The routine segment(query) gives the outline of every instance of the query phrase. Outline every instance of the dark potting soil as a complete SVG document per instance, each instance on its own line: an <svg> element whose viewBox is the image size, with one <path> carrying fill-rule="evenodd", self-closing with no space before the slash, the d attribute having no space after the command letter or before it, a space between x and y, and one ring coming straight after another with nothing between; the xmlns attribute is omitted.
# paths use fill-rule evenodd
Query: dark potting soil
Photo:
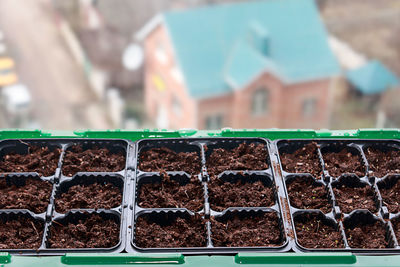
<svg viewBox="0 0 400 267"><path fill-rule="evenodd" d="M198 214L189 218L181 218L179 217L172 221L166 222L165 220L163 225L152 221L142 216L138 218L136 223L135 240L136 246L142 248L168 248L191 247L206 247L206 225L203 219Z"/></svg>
<svg viewBox="0 0 400 267"><path fill-rule="evenodd" d="M314 185L312 179L303 177L296 177L287 187L289 196L290 204L294 207L300 209L320 209L323 213L327 213L332 207L328 200L328 194L326 188L322 185Z"/></svg>
<svg viewBox="0 0 400 267"><path fill-rule="evenodd" d="M44 230L44 223L39 221L24 217L20 217L17 219L0 221L0 249L37 249L40 247Z"/></svg>
<svg viewBox="0 0 400 267"><path fill-rule="evenodd" d="M374 200L374 193L373 189L369 186L361 187L348 187L343 185L338 188L333 188L333 190L337 203L343 213L349 213L356 209L367 209L373 212L377 212L377 207Z"/></svg>
<svg viewBox="0 0 400 267"><path fill-rule="evenodd" d="M397 180L395 184L391 187L390 188L386 188L384 187L379 189L383 201L383 205L387 206L389 212L394 213L400 212L400 180Z"/></svg>
<svg viewBox="0 0 400 267"><path fill-rule="evenodd" d="M267 159L268 161L268 152L264 144L259 144L253 143L249 144L245 143L241 143L239 146L231 150L227 150L222 148L217 148L213 150L211 154L207 159L207 169L210 176L214 176L224 171L229 170L263 170L268 168ZM207 147L204 148L207 150Z"/></svg>
<svg viewBox="0 0 400 267"><path fill-rule="evenodd" d="M344 245L341 233L331 226L326 224L321 220L317 214L304 214L295 219L295 227L296 231L297 239L300 245L306 248L344 248Z"/></svg>
<svg viewBox="0 0 400 267"><path fill-rule="evenodd" d="M369 168L374 176L379 177L383 177L387 174L391 174L400 173L400 150L392 150L386 152L372 147L368 147L365 154L369 164Z"/></svg>
<svg viewBox="0 0 400 267"><path fill-rule="evenodd" d="M325 165L325 169L329 172L330 175L334 177L338 177L343 174L348 173L353 173L362 178L365 174L365 168L362 162L361 154L360 156L359 154L353 155L346 147L339 152L327 152L323 153L323 157Z"/></svg>
<svg viewBox="0 0 400 267"><path fill-rule="evenodd" d="M216 247L266 247L279 246L283 243L280 232L278 218L275 213L269 212L271 213L265 213L260 216L251 216L242 218L237 215L235 215L231 218L225 221L219 221L213 218L211 220L211 234L213 245Z"/></svg>
<svg viewBox="0 0 400 267"><path fill-rule="evenodd" d="M359 225L352 229L348 228L345 229L346 234L348 243L351 248L363 248L367 249L386 248L389 246L388 242L386 241L385 234L386 232L384 226L381 222L378 221L373 224L365 224Z"/></svg>
<svg viewBox="0 0 400 267"><path fill-rule="evenodd" d="M273 189L264 185L261 181L249 182L241 180L234 182L223 181L223 180L216 178L211 181L208 185L209 197L209 201L212 209L216 211L222 211L229 207L267 207L272 206L275 202Z"/></svg>
<svg viewBox="0 0 400 267"><path fill-rule="evenodd" d="M71 209L109 209L117 207L122 204L122 193L120 189L116 186L111 183L104 184L99 182L87 185L75 185L70 187L68 191L61 194L55 201L55 206L57 211L64 213Z"/></svg>
<svg viewBox="0 0 400 267"><path fill-rule="evenodd" d="M62 149L58 149L51 150L47 147L33 146L28 146L28 154L20 154L14 153L6 154L0 161L0 173L19 172L36 172L42 176L49 176L54 175L57 168L60 155Z"/></svg>
<svg viewBox="0 0 400 267"><path fill-rule="evenodd" d="M165 147L160 148L154 148L140 153L139 159L139 169L146 172L154 172L177 171L184 171L192 175L199 174L201 169L201 161L198 152L183 152L177 153L170 149Z"/></svg>
<svg viewBox="0 0 400 267"><path fill-rule="evenodd" d="M28 177L25 182L25 185L21 186L17 186L14 184L7 184L6 179L2 178L0 181L0 209L28 209L35 213L40 213L45 212L49 203L52 190L52 184L47 181L43 181L39 179L35 179Z"/></svg>
<svg viewBox="0 0 400 267"><path fill-rule="evenodd" d="M161 183L148 183L140 185L139 200L139 206L146 208L186 208L193 211L200 211L204 203L203 195L204 193L203 188L200 182L197 178L192 177L188 183L180 185L176 180L171 179L168 175L163 174Z"/></svg>
<svg viewBox="0 0 400 267"><path fill-rule="evenodd" d="M293 173L310 173L313 177L317 179L321 179L322 175L322 168L318 154L317 147L317 143L312 142L298 149L292 153L281 153L280 156L282 167L286 172Z"/></svg>
<svg viewBox="0 0 400 267"><path fill-rule="evenodd" d="M74 223L70 222L66 224L62 224L55 221L52 222L52 226L50 228L50 236L48 240L50 248L109 248L117 245L119 241L119 225L113 219L105 219L96 214L93 214L84 219L81 219Z"/></svg>
<svg viewBox="0 0 400 267"><path fill-rule="evenodd" d="M64 175L68 176L72 176L78 172L117 172L123 170L125 167L125 156L123 152L118 153L114 153L110 152L107 148L99 148L95 147L91 149L84 150L81 145L76 145L69 148L66 152L63 161L62 171Z"/></svg>

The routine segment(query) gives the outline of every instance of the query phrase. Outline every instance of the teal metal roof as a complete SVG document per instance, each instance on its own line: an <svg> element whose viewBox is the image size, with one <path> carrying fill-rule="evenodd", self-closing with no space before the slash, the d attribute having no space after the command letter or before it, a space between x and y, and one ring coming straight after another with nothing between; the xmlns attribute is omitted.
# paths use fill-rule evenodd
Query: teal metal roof
<svg viewBox="0 0 400 267"><path fill-rule="evenodd" d="M328 45L326 32L323 24L319 16L318 10L313 0L268 0L217 5L194 9L168 12L163 14L164 21L171 38L177 59L183 73L189 91L192 96L198 98L203 98L226 93L236 88L241 88L263 71L270 71L287 83L291 83L316 79L339 74L339 66Z"/></svg>
<svg viewBox="0 0 400 267"><path fill-rule="evenodd" d="M358 90L364 94L375 94L380 93L392 87L400 85L400 82L396 75L387 68L379 61L373 60L364 65L359 68L352 70L348 71L346 76L350 83Z"/></svg>

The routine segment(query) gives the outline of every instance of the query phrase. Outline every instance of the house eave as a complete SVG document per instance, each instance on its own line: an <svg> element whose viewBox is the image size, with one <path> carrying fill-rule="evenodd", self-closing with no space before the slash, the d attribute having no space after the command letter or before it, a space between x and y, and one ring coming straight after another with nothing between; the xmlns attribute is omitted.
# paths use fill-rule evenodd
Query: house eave
<svg viewBox="0 0 400 267"><path fill-rule="evenodd" d="M163 17L161 13L160 13L156 15L151 19L141 28L134 34L134 39L140 42L141 42L152 32L161 24L163 23Z"/></svg>

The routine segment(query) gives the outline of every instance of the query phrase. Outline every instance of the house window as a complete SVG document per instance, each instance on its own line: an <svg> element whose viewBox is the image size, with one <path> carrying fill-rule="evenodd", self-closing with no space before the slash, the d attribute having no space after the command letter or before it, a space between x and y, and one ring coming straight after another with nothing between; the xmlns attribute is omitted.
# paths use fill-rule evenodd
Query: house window
<svg viewBox="0 0 400 267"><path fill-rule="evenodd" d="M314 115L316 111L316 99L314 98L308 98L303 101L302 110L303 116L305 117L309 117Z"/></svg>
<svg viewBox="0 0 400 267"><path fill-rule="evenodd" d="M157 60L161 63L165 65L167 63L168 59L168 58L164 45L160 42L158 43L157 44L155 50L155 56Z"/></svg>
<svg viewBox="0 0 400 267"><path fill-rule="evenodd" d="M222 128L223 122L223 117L221 114L217 114L215 115L211 115L206 117L206 129L209 130L217 130Z"/></svg>
<svg viewBox="0 0 400 267"><path fill-rule="evenodd" d="M183 79L181 71L176 67L173 67L171 70L171 75L175 80L176 81L181 84L183 83Z"/></svg>
<svg viewBox="0 0 400 267"><path fill-rule="evenodd" d="M257 116L265 114L268 112L269 92L264 88L260 88L255 91L252 97L251 109L252 115Z"/></svg>
<svg viewBox="0 0 400 267"><path fill-rule="evenodd" d="M180 116L181 116L182 112L182 108L181 104L179 100L175 95L172 100L172 109L175 115Z"/></svg>

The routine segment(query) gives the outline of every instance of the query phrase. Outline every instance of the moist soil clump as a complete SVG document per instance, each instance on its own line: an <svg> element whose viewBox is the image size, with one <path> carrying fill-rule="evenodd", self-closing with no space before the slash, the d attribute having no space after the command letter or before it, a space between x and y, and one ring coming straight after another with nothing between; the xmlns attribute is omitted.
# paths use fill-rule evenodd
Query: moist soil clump
<svg viewBox="0 0 400 267"><path fill-rule="evenodd" d="M239 180L235 182L224 181L218 178L211 181L208 186L209 194L209 201L212 209L216 211L222 211L227 208L232 207L268 207L273 205L275 201L274 198L274 193L273 189L264 185L261 181L247 182L243 180Z"/></svg>
<svg viewBox="0 0 400 267"><path fill-rule="evenodd" d="M171 179L168 175L164 174L162 177L161 183L145 183L140 186L139 201L139 206L146 208L186 208L193 211L199 211L203 206L203 188L199 180L192 177L188 183L180 185L176 180Z"/></svg>
<svg viewBox="0 0 400 267"><path fill-rule="evenodd" d="M36 172L42 176L49 176L54 175L57 168L60 155L62 149L56 148L58 149L51 150L47 147L33 146L28 146L28 154L23 154L11 153L4 155L2 159L0 159L0 173L21 172Z"/></svg>
<svg viewBox="0 0 400 267"><path fill-rule="evenodd" d="M378 221L373 224L368 224L358 225L352 229L348 228L345 229L346 234L348 243L351 248L377 249L378 248L387 248L389 245L385 238L386 232L384 226L381 222Z"/></svg>
<svg viewBox="0 0 400 267"><path fill-rule="evenodd" d="M297 177L287 186L288 192L289 197L291 206L300 209L320 209L323 213L327 213L331 209L331 205L328 201L328 194L326 188L322 185L314 185L313 180L310 178L308 179L304 177Z"/></svg>
<svg viewBox="0 0 400 267"><path fill-rule="evenodd" d="M314 214L305 214L299 216L295 221L295 226L297 238L300 245L306 248L344 248L343 240L340 232L333 227L325 223L320 219L318 215Z"/></svg>
<svg viewBox="0 0 400 267"><path fill-rule="evenodd" d="M38 249L41 245L44 228L44 223L39 221L34 220L30 218L22 217L17 218L19 219L7 220L0 220L0 249Z"/></svg>
<svg viewBox="0 0 400 267"><path fill-rule="evenodd" d="M394 185L392 187L388 188L382 187L384 188L379 188L383 201L383 205L387 206L389 212L392 213L396 213L400 211L400 179L398 179Z"/></svg>
<svg viewBox="0 0 400 267"><path fill-rule="evenodd" d="M329 152L323 153L323 157L325 165L325 169L329 172L330 175L334 177L338 177L343 174L348 173L353 173L362 178L365 174L365 168L362 162L360 154L353 155L346 147L339 152Z"/></svg>
<svg viewBox="0 0 400 267"><path fill-rule="evenodd" d="M139 159L139 169L146 172L155 172L178 171L185 171L191 175L195 175L200 173L201 167L201 161L199 156L197 152L183 152L177 153L170 149L165 147L160 148L154 148L140 153Z"/></svg>
<svg viewBox="0 0 400 267"><path fill-rule="evenodd" d="M95 147L91 149L84 150L81 145L75 145L66 151L65 157L64 157L62 170L64 175L71 177L78 172L117 172L123 170L125 167L125 156L123 152L118 153L114 153L110 152L107 148L99 148Z"/></svg>
<svg viewBox="0 0 400 267"><path fill-rule="evenodd" d="M383 177L387 174L400 174L400 150L391 150L386 152L372 147L368 147L365 154L371 171L373 176L379 177Z"/></svg>
<svg viewBox="0 0 400 267"><path fill-rule="evenodd" d="M122 204L122 193L119 188L111 183L95 183L87 185L75 185L69 188L67 192L63 193L55 200L56 211L64 213L67 211L73 209L109 209L117 207Z"/></svg>
<svg viewBox="0 0 400 267"><path fill-rule="evenodd" d="M358 187L349 187L342 185L337 188L332 188L337 202L342 212L346 213L350 213L352 211L356 209L367 209L372 212L377 212L377 207L375 204L374 196L374 192L370 186Z"/></svg>
<svg viewBox="0 0 400 267"><path fill-rule="evenodd" d="M84 219L80 219L76 222L72 223L63 224L53 221L50 230L49 244L51 248L109 248L117 245L119 241L119 225L112 219L105 219L96 214L93 214Z"/></svg>
<svg viewBox="0 0 400 267"><path fill-rule="evenodd" d="M0 180L0 209L27 209L36 213L40 213L45 212L49 203L50 197L52 190L52 184L47 181L43 181L39 179L34 179L29 177L25 180L25 184L21 186L18 186L13 183L8 184L4 178Z"/></svg>
<svg viewBox="0 0 400 267"><path fill-rule="evenodd" d="M268 247L279 246L283 243L279 227L278 218L275 213L269 212L271 213L265 213L260 216L251 216L242 218L235 214L232 218L222 221L217 220L213 218L211 220L211 235L214 247Z"/></svg>
<svg viewBox="0 0 400 267"><path fill-rule="evenodd" d="M317 149L317 143L312 142L296 150L292 153L281 153L280 156L282 166L285 171L291 173L310 173L313 177L317 179L321 179L322 175L322 169Z"/></svg>
<svg viewBox="0 0 400 267"><path fill-rule="evenodd" d="M137 247L144 248L169 248L192 247L206 247L206 225L203 219L202 220L199 214L188 218L181 218L179 217L172 221L163 221L163 225L142 216L137 219L136 225L135 242Z"/></svg>
<svg viewBox="0 0 400 267"><path fill-rule="evenodd" d="M245 143L241 143L239 146L231 150L227 150L222 148L217 148L213 150L213 151L207 160L207 168L208 172L211 176L215 176L224 171L229 170L263 170L268 168L267 159L268 161L268 152L264 144L259 144L253 143L249 144ZM207 150L207 147L204 148Z"/></svg>

